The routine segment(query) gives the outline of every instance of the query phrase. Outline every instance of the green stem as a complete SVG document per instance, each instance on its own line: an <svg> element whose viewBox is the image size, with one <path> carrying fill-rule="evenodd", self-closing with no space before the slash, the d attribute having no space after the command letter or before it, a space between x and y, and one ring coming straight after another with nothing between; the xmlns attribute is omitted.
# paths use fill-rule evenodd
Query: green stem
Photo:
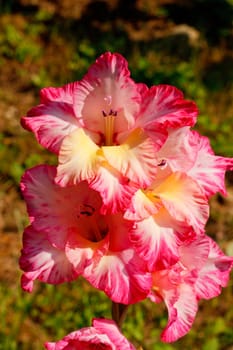
<svg viewBox="0 0 233 350"><path fill-rule="evenodd" d="M112 302L112 319L115 321L120 329L125 319L127 310L128 309L128 305L126 305L118 303Z"/></svg>

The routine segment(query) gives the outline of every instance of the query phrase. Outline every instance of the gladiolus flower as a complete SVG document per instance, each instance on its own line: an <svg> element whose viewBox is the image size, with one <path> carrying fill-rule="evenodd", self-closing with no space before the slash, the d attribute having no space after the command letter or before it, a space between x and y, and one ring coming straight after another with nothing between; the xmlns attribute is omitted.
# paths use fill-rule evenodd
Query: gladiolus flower
<svg viewBox="0 0 233 350"><path fill-rule="evenodd" d="M153 86L150 90L143 84L136 84L130 77L127 62L120 54L105 53L98 58L81 81L66 85L61 88L46 88L41 90L41 104L31 109L26 116L22 118L22 125L27 129L33 131L41 145L58 154L58 167L55 181L62 186L79 183L84 180L88 181L89 185L101 194L103 201L101 209L102 213L114 213L122 210L127 207L133 194L137 188L144 188L151 184L155 177L158 163L156 153L164 143L167 137L167 129L186 125L193 126L196 120L197 110L196 105L192 102L184 100L182 93L174 87L166 85Z"/></svg>
<svg viewBox="0 0 233 350"><path fill-rule="evenodd" d="M166 177L162 175L160 180L156 181L148 188L144 190L138 190L133 197L130 205L123 216L130 220L135 220L135 223L131 230L130 239L141 258L147 262L149 270L168 268L179 260L178 248L181 243L186 240L190 240L204 232L204 227L209 215L209 208L207 200L201 188L196 181L184 173L178 172L171 173Z"/></svg>
<svg viewBox="0 0 233 350"><path fill-rule="evenodd" d="M159 302L164 301L168 309L168 323L161 336L162 340L166 342L171 342L175 341L186 334L190 329L194 321L198 308L198 301L201 299L209 299L218 296L221 292L222 287L226 286L229 279L229 275L233 265L233 257L225 256L215 242L207 236L203 236L198 238L192 242L179 247L180 260L168 269L153 272L153 285L150 296L151 300L155 302Z"/></svg>
<svg viewBox="0 0 233 350"><path fill-rule="evenodd" d="M55 284L73 280L82 275L94 286L103 291L115 302L126 304L132 303L144 299L148 294L151 283L151 276L147 271L144 263L131 246L128 235L132 223L124 219L122 214L101 215L100 211L102 200L99 193L90 188L85 180L77 185L62 188L53 181L56 175L56 168L52 166L38 166L27 171L22 178L21 187L27 206L30 219L30 226L26 228L24 233L22 254L20 260L20 265L24 272L22 279L22 288L28 291L32 290L34 280L38 279L44 282Z"/></svg>
<svg viewBox="0 0 233 350"><path fill-rule="evenodd" d="M175 171L185 172L201 186L207 198L219 192L226 196L225 179L225 172L228 170L233 170L233 159L231 158L223 157L215 155L213 150L207 137L201 135L197 132L192 130L192 132L189 127L180 127L182 128L170 129L169 128L167 140L157 153L157 155L166 165L166 176ZM160 171L156 176L157 179L164 175L164 171Z"/></svg>
<svg viewBox="0 0 233 350"><path fill-rule="evenodd" d="M124 337L118 328L114 321L105 319L94 319L92 322L92 326L80 329L71 333L66 336L61 340L57 342L47 342L44 347L48 350L98 350L136 350L134 346Z"/></svg>

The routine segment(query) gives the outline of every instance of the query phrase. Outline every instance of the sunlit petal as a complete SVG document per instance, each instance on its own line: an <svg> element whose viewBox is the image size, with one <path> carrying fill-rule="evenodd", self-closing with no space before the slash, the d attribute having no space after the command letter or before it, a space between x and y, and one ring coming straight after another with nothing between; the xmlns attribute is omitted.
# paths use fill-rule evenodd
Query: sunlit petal
<svg viewBox="0 0 233 350"><path fill-rule="evenodd" d="M85 269L84 277L95 287L105 292L109 298L115 302L126 304L129 304L137 302L145 298L150 290L151 284L151 275L146 270L143 262L136 254L132 248L124 251L114 252L109 251L108 255L104 255L98 259L98 263L93 258L93 263Z"/></svg>
<svg viewBox="0 0 233 350"><path fill-rule="evenodd" d="M226 170L233 170L233 159L217 156L215 156L213 151L210 145L208 138L200 135L194 131L192 132L193 138L193 142L195 142L198 147L198 152L196 161L193 167L189 170L188 174L192 177L201 185L204 190L208 198L217 192L221 192L223 195L226 195L225 181L224 181Z"/></svg>
<svg viewBox="0 0 233 350"><path fill-rule="evenodd" d="M108 162L121 173L137 184L142 187L148 186L152 181L156 174L157 163L156 154L156 145L145 134L141 129L135 129L128 138L122 145L118 146L107 147L103 147L103 153Z"/></svg>
<svg viewBox="0 0 233 350"><path fill-rule="evenodd" d="M195 103L184 99L183 93L175 87L168 85L164 85L160 85L154 86L149 89L143 89L142 98L142 103L141 107L140 116L137 120L137 125L140 126L148 127L148 129L153 128L153 123L166 125L167 128L170 127L174 128L182 126L191 126L195 124L197 113L198 112Z"/></svg>
<svg viewBox="0 0 233 350"><path fill-rule="evenodd" d="M155 194L160 198L163 204L168 211L172 217L181 222L182 221L187 225L189 225L194 228L194 230L198 232L202 232L208 218L209 212L209 208L207 200L200 187L192 178L183 173L179 172L173 173L166 179L157 187L153 190Z"/></svg>
<svg viewBox="0 0 233 350"><path fill-rule="evenodd" d="M88 180L92 179L95 175L97 167L97 157L96 153L99 148L86 134L83 129L76 130L65 138L62 143L59 155L59 164L57 170L56 182L61 186L65 186L68 184L76 184L83 180Z"/></svg>
<svg viewBox="0 0 233 350"><path fill-rule="evenodd" d="M148 268L150 271L154 271L156 269L163 269L167 268L176 263L179 258L178 250L178 246L179 240L175 233L174 229L171 227L166 227L166 221L163 226L158 225L154 217L150 217L136 223L131 231L130 235L130 239L136 250L143 260L147 262Z"/></svg>
<svg viewBox="0 0 233 350"><path fill-rule="evenodd" d="M136 190L135 186L128 181L130 180L112 167L106 162L102 162L98 169L96 176L90 184L91 188L99 192L102 198L103 202L101 212L102 214L111 213L115 213L125 209L128 206L133 194Z"/></svg>

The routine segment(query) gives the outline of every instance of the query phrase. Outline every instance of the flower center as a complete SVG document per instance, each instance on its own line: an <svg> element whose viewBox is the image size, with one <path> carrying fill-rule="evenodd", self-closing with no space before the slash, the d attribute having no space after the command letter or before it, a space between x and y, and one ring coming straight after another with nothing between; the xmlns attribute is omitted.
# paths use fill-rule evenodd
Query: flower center
<svg viewBox="0 0 233 350"><path fill-rule="evenodd" d="M104 118L104 126L105 140L105 144L106 146L110 146L113 145L113 140L114 128L115 118L117 115L117 111L115 111L112 109L110 109L108 113L103 110L102 109L102 113Z"/></svg>
<svg viewBox="0 0 233 350"><path fill-rule="evenodd" d="M82 204L79 208L77 215L77 217L79 224L79 230L82 236L90 241L94 242L98 242L102 240L107 235L108 231L108 227L106 223L101 215L97 213L94 207L88 204Z"/></svg>

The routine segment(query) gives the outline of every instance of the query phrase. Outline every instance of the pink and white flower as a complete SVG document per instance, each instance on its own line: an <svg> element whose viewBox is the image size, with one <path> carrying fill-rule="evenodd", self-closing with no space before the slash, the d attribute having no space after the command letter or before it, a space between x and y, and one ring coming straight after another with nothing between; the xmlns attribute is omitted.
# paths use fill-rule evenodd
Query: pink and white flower
<svg viewBox="0 0 233 350"><path fill-rule="evenodd" d="M185 100L182 93L174 87L166 85L153 86L150 90L143 84L137 84L131 79L126 60L119 54L114 54L107 52L98 58L81 81L66 85L61 88L46 88L41 90L41 104L31 109L26 116L22 118L22 124L25 128L34 132L38 141L41 145L58 154L58 166L56 178L56 182L61 186L76 184L86 179L92 188L100 192L103 200L101 209L102 213L114 213L127 207L133 194L137 188L144 188L150 185L156 176L158 161L156 153L164 143L167 137L167 129L185 126L193 126L196 120L197 110L196 105L192 102Z"/></svg>
<svg viewBox="0 0 233 350"><path fill-rule="evenodd" d="M124 214L125 218L135 221L130 234L130 239L141 258L147 262L148 268L150 270L167 268L177 262L179 258L178 249L182 242L192 240L197 235L202 235L209 213L209 209L208 202L200 186L189 176L184 173L176 171L165 176L161 176L158 180L153 182L151 186L144 190L138 190L133 197L130 205Z"/></svg>
<svg viewBox="0 0 233 350"><path fill-rule="evenodd" d="M218 296L221 292L222 287L226 286L229 279L229 275L233 265L233 257L224 256L224 254L213 240L206 236L198 238L191 243L183 244L179 249L180 258L178 262L168 269L153 272L153 285L150 296L151 300L156 303L164 301L168 309L168 323L166 327L162 332L161 339L166 342L171 342L175 341L186 334L190 329L194 321L198 308L198 301L201 299L209 299Z"/></svg>
<svg viewBox="0 0 233 350"><path fill-rule="evenodd" d="M227 170L233 170L233 159L231 158L223 157L215 155L212 149L208 138L199 134L198 132L192 130L188 127L181 127L181 128L168 129L168 136L166 141L157 153L157 156L162 160L165 165L160 173L157 170L157 179L166 176L175 171L180 171L185 172L201 186L207 198L219 192L226 196L225 179L225 174Z"/></svg>
<svg viewBox="0 0 233 350"><path fill-rule="evenodd" d="M118 328L114 321L106 319L93 319L91 327L87 327L73 332L65 336L62 340L55 342L47 342L44 347L48 350L76 350L80 349L85 350L92 350L96 349L107 350L136 350L134 346L124 337Z"/></svg>
<svg viewBox="0 0 233 350"><path fill-rule="evenodd" d="M133 303L146 298L151 285L151 276L146 270L145 264L137 255L130 243L129 232L132 223L124 219L122 213L107 215L100 214L102 200L99 193L89 187L86 181L81 182L77 185L73 185L66 187L60 187L55 182L56 168L52 166L38 166L27 171L24 175L21 182L21 189L25 199L30 219L30 226L26 228L24 233L22 254L20 260L20 265L24 273L22 277L22 288L31 292L33 285L33 281L37 279L44 282L55 284L73 280L82 275L95 287L105 292L113 301L126 304Z"/></svg>

